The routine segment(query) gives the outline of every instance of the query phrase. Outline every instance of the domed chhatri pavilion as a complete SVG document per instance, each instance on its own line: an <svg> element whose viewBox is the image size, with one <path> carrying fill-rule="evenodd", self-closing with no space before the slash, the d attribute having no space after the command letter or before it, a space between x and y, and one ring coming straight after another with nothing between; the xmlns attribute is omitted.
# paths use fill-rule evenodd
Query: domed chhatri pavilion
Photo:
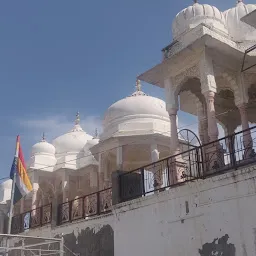
<svg viewBox="0 0 256 256"><path fill-rule="evenodd" d="M113 171L120 170L129 171L149 163L156 161L169 155L170 135L170 124L169 115L166 109L165 102L160 99L147 95L141 90L141 85L139 80L136 81L136 91L129 96L116 102L108 108L105 114L103 122L103 132L99 135L96 133L94 137L86 133L80 125L80 118L79 113L77 113L74 127L68 132L54 139L51 143L47 142L44 134L41 141L32 146L31 156L28 162L28 171L33 182L33 192L19 202L15 206L15 215L53 202L56 195L56 203L60 204L103 189L111 187L111 176ZM7 185L12 182L8 181L1 186L6 187L6 191L3 195L3 201L9 201L11 191Z"/></svg>
<svg viewBox="0 0 256 256"><path fill-rule="evenodd" d="M255 123L255 102L254 97L256 89L256 80L255 67L241 72L244 57L246 66L251 66L256 63L255 51L250 52L246 50L256 44L256 29L240 19L256 10L256 4L246 4L241 0L239 0L233 8L222 12L216 7L194 1L193 5L188 7L177 14L172 24L173 39L172 43L163 49L163 61L138 77L142 80L165 89L167 108L173 128L171 132L171 153L179 153L179 146L175 123L178 109L198 117L198 131L202 144L217 140L219 135L218 124L222 126L226 135L233 134L239 125L243 130L249 129L249 123ZM244 143L252 143L251 137L247 132L244 136ZM244 52L248 52L247 57Z"/></svg>
<svg viewBox="0 0 256 256"><path fill-rule="evenodd" d="M256 4L248 4L240 0L232 8L223 12L214 6L202 4L197 1L177 14L172 25L172 43L162 50L163 58L159 64L139 76L136 85L136 91L129 96L116 102L108 108L104 117L102 134L93 136L86 133L80 125L79 113L77 113L74 127L67 133L59 136L50 143L46 141L45 136L32 147L31 154L28 164L28 169L33 185L33 191L23 199L15 205L15 215L51 203L54 207L84 196L112 187L112 173L118 170L123 173L144 168L153 177L154 189L163 184L163 173L156 175L156 167L149 170L144 166L170 156L174 158L172 177L168 177L169 186L184 181L188 176L187 170L192 167L186 164L186 158L178 155L191 147L184 138L179 137L177 111L181 110L198 118L198 140L201 150L202 157L197 154L193 171L201 165L205 170L204 174L211 174L219 168L234 164L236 157L241 157L242 161L255 156L255 143L249 128L251 123L256 123L255 111L256 107L256 66L249 69L243 67L256 65L256 53L251 50L256 44L256 25L248 21L256 9ZM140 80L165 89L166 103L159 99L145 94L141 89ZM242 149L237 153L232 153L234 149L238 150L237 145L233 139L226 140L222 143L212 143L217 141L219 136L218 124L223 127L226 136L234 134L238 127L245 131L241 133L240 144ZM11 181L6 181L0 185L0 197L3 205L9 201L11 190ZM93 212L90 207L88 215ZM90 201L82 201L83 205Z"/></svg>

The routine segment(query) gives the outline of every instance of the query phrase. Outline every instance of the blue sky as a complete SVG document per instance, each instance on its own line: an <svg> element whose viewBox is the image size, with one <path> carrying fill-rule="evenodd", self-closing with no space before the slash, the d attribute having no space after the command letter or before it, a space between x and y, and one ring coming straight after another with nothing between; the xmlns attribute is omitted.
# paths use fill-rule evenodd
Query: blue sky
<svg viewBox="0 0 256 256"><path fill-rule="evenodd" d="M20 1L1 1L0 10L0 83L1 87L0 102L1 115L0 138L1 145L0 152L0 177L8 176L13 157L16 135L21 134L22 144L26 160L30 154L30 147L41 138L41 134L45 132L49 140L71 129L76 111L80 110L83 127L90 134L95 128L100 126L102 116L108 107L116 101L132 93L134 89L136 76L160 62L161 58L161 49L170 43L172 38L171 31L172 20L179 11L193 2L189 0L176 1L172 0L128 0L89 1L81 0L46 0L42 1L26 0ZM224 10L235 5L235 0L202 0L201 3L213 4L220 9ZM163 90L144 83L143 90L153 96L164 98ZM182 124L195 122L186 115L180 115L180 120Z"/></svg>

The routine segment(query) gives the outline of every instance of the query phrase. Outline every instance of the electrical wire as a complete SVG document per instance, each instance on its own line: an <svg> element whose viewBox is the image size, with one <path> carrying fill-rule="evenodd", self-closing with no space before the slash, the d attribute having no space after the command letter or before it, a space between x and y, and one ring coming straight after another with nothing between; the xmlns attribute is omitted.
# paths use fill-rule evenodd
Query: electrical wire
<svg viewBox="0 0 256 256"><path fill-rule="evenodd" d="M119 148L119 146L115 146L117 147L114 147L104 151L100 151L93 154L91 152L90 154L75 158L71 160L61 162L57 164L58 165L59 165L75 161L85 158L90 157L95 155L99 155L109 151L115 149ZM56 165L55 163L55 165L51 165L45 166L41 168L35 169L26 172L28 173L32 173L35 171L39 171L44 170L50 167L55 167ZM198 124L198 120L197 122L186 125L177 128L179 130ZM237 109L233 109L217 114L216 117L217 117L221 115L225 115L236 110ZM123 146L128 146L137 143L137 140L130 143L122 145ZM2 177L4 178L0 178L0 181L10 179L10 177ZM169 134L170 131L165 131L167 132L160 133L158 133L162 135L166 134ZM207 119L208 118L204 118L200 120L202 121L206 121ZM63 153L67 153L69 152L65 152ZM115 135L114 133L112 136Z"/></svg>

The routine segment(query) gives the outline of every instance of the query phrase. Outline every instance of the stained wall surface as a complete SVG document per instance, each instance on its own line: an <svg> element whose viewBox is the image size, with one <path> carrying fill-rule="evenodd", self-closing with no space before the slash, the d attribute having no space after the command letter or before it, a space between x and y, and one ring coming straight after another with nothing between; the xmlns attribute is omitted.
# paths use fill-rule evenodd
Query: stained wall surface
<svg viewBox="0 0 256 256"><path fill-rule="evenodd" d="M206 256L210 255L225 256L243 256L256 255L256 185L255 181L256 167L252 166L243 169L216 176L203 180L193 182L155 194L121 204L115 207L111 214L90 220L68 224L57 228L46 227L28 232L29 235L47 236L54 236L64 233L65 242L68 247L81 255L112 255L119 256L142 255L150 256L161 255L184 256Z"/></svg>

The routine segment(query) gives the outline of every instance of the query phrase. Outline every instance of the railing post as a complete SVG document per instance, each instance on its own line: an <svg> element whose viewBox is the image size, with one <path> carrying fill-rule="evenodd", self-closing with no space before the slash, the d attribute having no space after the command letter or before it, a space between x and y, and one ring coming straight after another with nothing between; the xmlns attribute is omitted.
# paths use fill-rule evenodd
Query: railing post
<svg viewBox="0 0 256 256"><path fill-rule="evenodd" d="M145 181L144 172L144 168L142 168L140 169L141 175L141 182L142 190L142 194L144 197L146 193L145 188Z"/></svg>
<svg viewBox="0 0 256 256"><path fill-rule="evenodd" d="M236 135L234 134L233 134L229 136L228 139L229 141L228 142L229 146L230 154L231 167L234 167L232 168L237 169L236 157L235 155L236 151L235 153L235 148L234 143Z"/></svg>
<svg viewBox="0 0 256 256"><path fill-rule="evenodd" d="M21 256L25 256L25 251L24 253L25 245L24 239L22 239L22 245Z"/></svg>
<svg viewBox="0 0 256 256"><path fill-rule="evenodd" d="M97 215L100 215L101 212L100 207L101 209L100 204L100 198L101 200L100 195L100 191L98 191L97 194Z"/></svg>
<svg viewBox="0 0 256 256"><path fill-rule="evenodd" d="M40 223L40 226L44 225L43 224L43 219L42 221L43 217L43 212L44 206L41 206L40 209L40 221L39 219Z"/></svg>
<svg viewBox="0 0 256 256"><path fill-rule="evenodd" d="M205 177L205 163L206 165L205 160L205 150L204 146L201 145L199 148L200 150L201 161L200 159L201 163L201 168L202 168L201 172L201 176L200 178L204 179Z"/></svg>
<svg viewBox="0 0 256 256"><path fill-rule="evenodd" d="M198 177L196 178L203 179L204 177L204 159L202 146L198 146L200 147L196 147L196 149L197 159L196 157L198 172Z"/></svg>
<svg viewBox="0 0 256 256"><path fill-rule="evenodd" d="M72 212L73 200L69 202L68 201L69 207L69 222L72 222Z"/></svg>
<svg viewBox="0 0 256 256"><path fill-rule="evenodd" d="M28 227L29 229L32 228L32 211L34 210L32 210L28 212L23 215L23 227L24 229L24 223L25 225L24 220L24 216L27 214L29 214L29 220ZM21 230L23 231L25 230Z"/></svg>
<svg viewBox="0 0 256 256"><path fill-rule="evenodd" d="M196 155L197 169L197 178L200 178L201 177L200 170L201 169L200 166L201 166L200 163L201 165L200 160L198 147L194 148L196 149Z"/></svg>
<svg viewBox="0 0 256 256"><path fill-rule="evenodd" d="M20 221L19 219L20 223L18 233L24 232L23 231L24 225L23 223L25 222L23 222L24 220L23 214L20 214ZM22 225L22 224L23 224L23 225Z"/></svg>
<svg viewBox="0 0 256 256"><path fill-rule="evenodd" d="M122 178L120 174L118 176L118 181L119 191L118 196L119 194L120 204L123 200L122 195ZM113 199L113 180L112 181L112 198ZM113 204L114 206L113 200L112 199L112 205Z"/></svg>
<svg viewBox="0 0 256 256"><path fill-rule="evenodd" d="M60 248L60 256L64 256L64 241L63 232L61 235Z"/></svg>
<svg viewBox="0 0 256 256"><path fill-rule="evenodd" d="M52 216L53 206L51 202L50 207L50 223L52 223L53 219L52 218L53 214Z"/></svg>
<svg viewBox="0 0 256 256"><path fill-rule="evenodd" d="M58 219L58 225L61 225L62 224L63 216L63 206L64 204L63 203L58 205L58 209L57 210L59 211L57 219Z"/></svg>
<svg viewBox="0 0 256 256"><path fill-rule="evenodd" d="M61 204L58 204L57 207L57 216L56 220L57 226L61 224L62 211L61 210Z"/></svg>
<svg viewBox="0 0 256 256"><path fill-rule="evenodd" d="M169 161L170 157L165 161L167 161L167 165L166 163L167 169L167 187L171 186L170 185L170 170Z"/></svg>
<svg viewBox="0 0 256 256"><path fill-rule="evenodd" d="M82 196L82 217L84 220L85 216L85 201L87 197L88 196L84 196L83 198Z"/></svg>

